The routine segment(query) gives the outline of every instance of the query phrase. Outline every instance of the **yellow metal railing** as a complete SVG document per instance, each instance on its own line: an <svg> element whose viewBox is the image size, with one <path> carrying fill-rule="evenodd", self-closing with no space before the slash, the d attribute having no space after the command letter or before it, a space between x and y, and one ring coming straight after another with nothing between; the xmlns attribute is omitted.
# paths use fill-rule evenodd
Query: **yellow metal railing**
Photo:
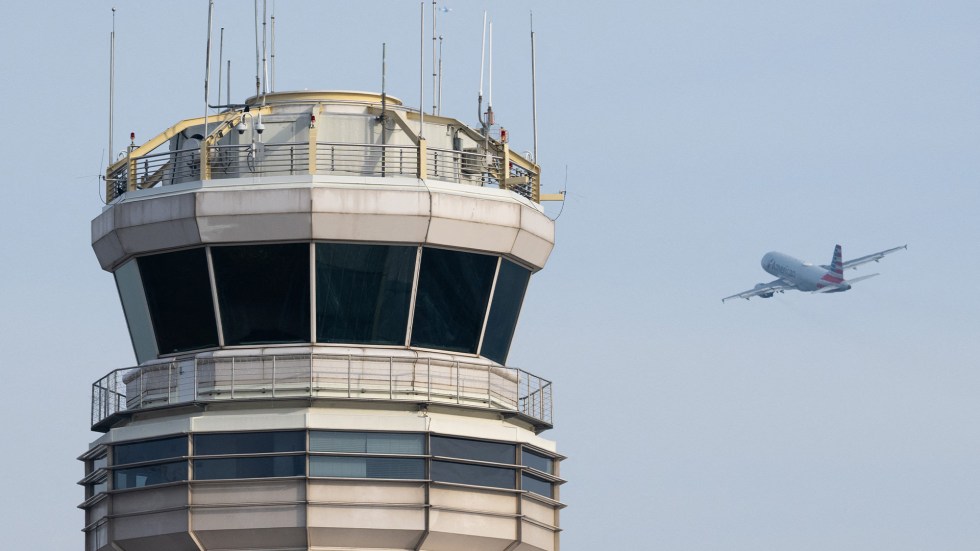
<svg viewBox="0 0 980 551"><path fill-rule="evenodd" d="M468 128L463 132L479 144L475 149L462 151L429 147L426 140L415 135L404 112L390 116L412 141L411 145L326 142L317 141L317 124L311 122L308 142L258 143L235 145L222 144L221 140L247 115L234 110L209 119L216 122L199 146L176 150L156 151L184 130L204 124L204 117L182 120L140 146L131 145L125 157L110 165L106 171L106 201L110 202L127 192L184 182L243 177L306 174L340 174L380 177L407 176L510 190L532 201L540 202L540 166L511 151L506 143L488 139ZM271 107L252 108L250 115L271 113ZM318 115L319 105L313 109Z"/></svg>

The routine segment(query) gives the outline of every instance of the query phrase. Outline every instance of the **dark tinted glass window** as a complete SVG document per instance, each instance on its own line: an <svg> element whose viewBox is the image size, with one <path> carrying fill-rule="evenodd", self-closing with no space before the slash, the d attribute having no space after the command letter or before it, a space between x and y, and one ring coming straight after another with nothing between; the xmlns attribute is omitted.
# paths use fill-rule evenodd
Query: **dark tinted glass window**
<svg viewBox="0 0 980 551"><path fill-rule="evenodd" d="M431 467L431 478L435 481L504 488L515 488L515 473L514 469L440 461L433 461Z"/></svg>
<svg viewBox="0 0 980 551"><path fill-rule="evenodd" d="M142 363L158 357L159 353L154 335L145 293L136 260L131 260L117 269L114 274L120 299L124 312L138 363Z"/></svg>
<svg viewBox="0 0 980 551"><path fill-rule="evenodd" d="M141 257L137 261L160 354L192 349L218 346L218 338L205 250L199 248Z"/></svg>
<svg viewBox="0 0 980 551"><path fill-rule="evenodd" d="M141 487L172 482L187 480L187 460L178 462L148 465L138 467L119 469L114 472L114 488L117 489Z"/></svg>
<svg viewBox="0 0 980 551"><path fill-rule="evenodd" d="M506 260L502 260L499 273L493 295L485 334L481 350L481 355L501 364L505 364L513 337L530 276L530 270Z"/></svg>
<svg viewBox="0 0 980 551"><path fill-rule="evenodd" d="M206 434L198 434L194 436L194 455L222 455L305 451L305 433L301 431L288 431L286 432L257 432Z"/></svg>
<svg viewBox="0 0 980 551"><path fill-rule="evenodd" d="M310 297L309 244L301 243L273 245L212 247L212 256L225 341L229 345L294 342L310 342Z"/></svg>
<svg viewBox="0 0 980 551"><path fill-rule="evenodd" d="M412 346L440 349L468 353L476 352L487 306L497 259L491 256L438 249L424 248L422 256L411 340Z"/></svg>
<svg viewBox="0 0 980 551"><path fill-rule="evenodd" d="M312 456L310 460L310 476L366 478L407 479L424 479L424 459L364 457L346 457Z"/></svg>
<svg viewBox="0 0 980 551"><path fill-rule="evenodd" d="M232 458L198 459L194 460L194 478L198 480L233 479L238 478L255 478L278 477L301 476L305 475L305 455L296 455L292 456L276 456Z"/></svg>
<svg viewBox="0 0 980 551"><path fill-rule="evenodd" d="M424 453L424 442L422 434L412 433L373 433L351 432L311 431L310 436L310 451L317 452L390 454L420 455Z"/></svg>
<svg viewBox="0 0 980 551"><path fill-rule="evenodd" d="M513 464L515 460L515 446L510 444L453 438L433 435L431 439L431 455L438 456L502 463Z"/></svg>
<svg viewBox="0 0 980 551"><path fill-rule="evenodd" d="M185 435L171 438L123 444L118 444L113 447L113 464L118 465L187 456L187 439Z"/></svg>
<svg viewBox="0 0 980 551"><path fill-rule="evenodd" d="M554 461L552 458L538 454L526 449L522 449L522 465L550 474L554 474Z"/></svg>
<svg viewBox="0 0 980 551"><path fill-rule="evenodd" d="M404 345L416 254L416 247L320 243L316 248L317 340L321 342Z"/></svg>
<svg viewBox="0 0 980 551"><path fill-rule="evenodd" d="M524 473L522 476L522 489L547 497L553 498L553 484L550 482L530 474Z"/></svg>

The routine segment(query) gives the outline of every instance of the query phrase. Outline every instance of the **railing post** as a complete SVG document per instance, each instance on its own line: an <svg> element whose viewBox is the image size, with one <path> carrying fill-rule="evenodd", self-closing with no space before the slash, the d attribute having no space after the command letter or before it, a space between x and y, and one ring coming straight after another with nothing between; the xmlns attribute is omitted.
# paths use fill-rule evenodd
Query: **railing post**
<svg viewBox="0 0 980 551"><path fill-rule="evenodd" d="M272 397L275 398L276 384L276 357L274 354L272 357Z"/></svg>
<svg viewBox="0 0 980 551"><path fill-rule="evenodd" d="M317 118L319 117L321 110L321 105L317 104L312 108L311 115L311 121L308 138L308 171L310 175L315 175L317 171L317 152L318 130Z"/></svg>
<svg viewBox="0 0 980 551"><path fill-rule="evenodd" d="M487 400L488 408L492 407L491 384L491 368L488 364L486 367L487 373Z"/></svg>
<svg viewBox="0 0 980 551"><path fill-rule="evenodd" d="M427 368L427 402L431 402L431 358L426 358Z"/></svg>
<svg viewBox="0 0 980 551"><path fill-rule="evenodd" d="M235 382L235 368L236 364L234 355L231 359L231 367L230 380L231 384L230 393L230 398L234 400Z"/></svg>
<svg viewBox="0 0 980 551"><path fill-rule="evenodd" d="M201 142L200 157L200 179L203 181L211 179L210 154L210 138L206 138Z"/></svg>
<svg viewBox="0 0 980 551"><path fill-rule="evenodd" d="M194 362L193 390L193 402L197 402L199 398L199 368L198 359L195 355Z"/></svg>
<svg viewBox="0 0 980 551"><path fill-rule="evenodd" d="M420 137L418 140L418 145L417 152L418 156L417 167L417 178L424 180L427 179L427 144L425 138Z"/></svg>
<svg viewBox="0 0 980 551"><path fill-rule="evenodd" d="M347 397L351 399L351 379L352 359L351 354L348 354L347 373Z"/></svg>
<svg viewBox="0 0 980 551"><path fill-rule="evenodd" d="M175 360L172 360L168 367L168 376L167 399L167 404L172 404L173 402L172 394L173 390L173 372L174 364Z"/></svg>
<svg viewBox="0 0 980 551"><path fill-rule="evenodd" d="M389 400L393 400L393 359L390 355L389 358Z"/></svg>
<svg viewBox="0 0 980 551"><path fill-rule="evenodd" d="M132 148L129 148L127 153L128 157L127 164L128 164L127 177L127 191L135 191L137 188L137 161L131 156Z"/></svg>
<svg viewBox="0 0 980 551"><path fill-rule="evenodd" d="M143 405L144 391L145 387L144 378L145 373L144 369L140 366L139 381L139 408L142 409Z"/></svg>
<svg viewBox="0 0 980 551"><path fill-rule="evenodd" d="M312 398L314 395L314 355L311 351L310 355L309 370L309 396Z"/></svg>
<svg viewBox="0 0 980 551"><path fill-rule="evenodd" d="M461 404L461 378L459 365L459 361L455 359L454 363L456 374L456 400L457 404Z"/></svg>

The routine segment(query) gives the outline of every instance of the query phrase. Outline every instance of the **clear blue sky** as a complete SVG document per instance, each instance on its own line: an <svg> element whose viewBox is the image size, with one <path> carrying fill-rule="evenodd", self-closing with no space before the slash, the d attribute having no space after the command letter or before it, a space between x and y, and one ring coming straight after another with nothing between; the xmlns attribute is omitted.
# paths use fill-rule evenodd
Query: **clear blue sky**
<svg viewBox="0 0 980 551"><path fill-rule="evenodd" d="M963 550L980 548L980 342L980 181L980 5L975 2L453 2L440 24L445 40L444 114L474 120L482 10L494 18L494 108L517 150L531 149L528 13L533 8L538 41L540 154L549 193L563 188L566 165L568 200L557 226L558 243L548 267L533 278L510 361L557 384L556 429L548 433L569 458L563 466L563 550L632 549ZM4 546L13 549L81 549L82 465L74 459L96 435L88 431L90 383L109 371L135 362L111 276L101 271L91 250L89 221L100 212L98 175L107 141L108 39L111 3L60 1L7 5L0 66L4 75L0 202L0 356L8 390L2 405L6 422ZM294 0L277 2L278 88L379 90L381 42L388 42L389 92L418 105L418 2L319 2ZM116 146L124 145L131 130L142 140L202 109L207 1L120 2L118 14ZM858 273L883 273L846 294L812 296L798 293L721 305L720 298L770 279L758 263L772 249L826 264L837 242L848 258L907 243L910 248ZM248 96L254 72L251 2L218 0L215 28L226 26L225 56L233 58L233 96Z"/></svg>

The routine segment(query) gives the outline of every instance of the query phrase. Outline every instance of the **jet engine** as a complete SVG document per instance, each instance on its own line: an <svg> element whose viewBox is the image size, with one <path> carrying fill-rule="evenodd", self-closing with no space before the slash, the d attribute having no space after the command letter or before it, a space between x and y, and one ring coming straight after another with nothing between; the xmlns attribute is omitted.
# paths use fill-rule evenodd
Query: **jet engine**
<svg viewBox="0 0 980 551"><path fill-rule="evenodd" d="M774 291L766 293L763 293L758 295L759 297L764 298L770 298L774 296ZM763 283L759 283L755 285L754 289L758 289L762 288L766 286L767 285Z"/></svg>

